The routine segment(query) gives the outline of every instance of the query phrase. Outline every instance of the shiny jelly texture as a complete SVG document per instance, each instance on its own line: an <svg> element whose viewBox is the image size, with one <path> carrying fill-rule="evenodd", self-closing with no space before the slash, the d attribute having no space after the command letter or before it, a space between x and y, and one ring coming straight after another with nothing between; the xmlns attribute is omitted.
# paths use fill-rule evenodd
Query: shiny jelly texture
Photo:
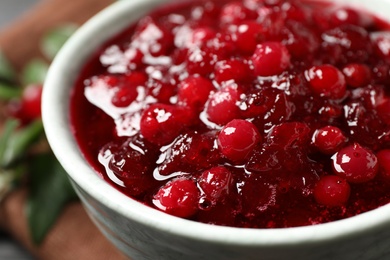
<svg viewBox="0 0 390 260"><path fill-rule="evenodd" d="M122 192L144 204L172 215L210 224L254 228L282 228L318 224L350 217L387 204L390 200L389 150L390 144L390 33L388 24L365 12L324 2L259 0L198 0L166 5L149 14L103 45L85 64L75 85L71 100L71 122L74 135L86 159L101 177Z"/></svg>

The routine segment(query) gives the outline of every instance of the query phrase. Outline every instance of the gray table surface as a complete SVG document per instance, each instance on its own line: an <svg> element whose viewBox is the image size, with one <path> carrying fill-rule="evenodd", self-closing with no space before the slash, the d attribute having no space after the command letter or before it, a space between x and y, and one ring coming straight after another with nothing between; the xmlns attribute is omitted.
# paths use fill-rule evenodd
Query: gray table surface
<svg viewBox="0 0 390 260"><path fill-rule="evenodd" d="M0 30L17 18L32 7L38 0L0 0ZM27 252L15 241L7 234L0 232L0 260L30 260L35 259Z"/></svg>

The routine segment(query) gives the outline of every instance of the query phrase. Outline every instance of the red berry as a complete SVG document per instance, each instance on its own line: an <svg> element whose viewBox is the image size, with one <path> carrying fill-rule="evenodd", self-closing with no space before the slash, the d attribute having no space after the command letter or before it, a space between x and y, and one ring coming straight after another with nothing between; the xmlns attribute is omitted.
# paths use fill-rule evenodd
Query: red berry
<svg viewBox="0 0 390 260"><path fill-rule="evenodd" d="M123 87L117 90L114 94L111 101L114 106L119 107L126 107L130 105L137 97L138 96L138 92L136 88L131 86L126 86L128 87Z"/></svg>
<svg viewBox="0 0 390 260"><path fill-rule="evenodd" d="M193 30L190 39L190 45L200 46L204 44L208 41L212 39L216 36L216 31L213 29L209 27L200 27Z"/></svg>
<svg viewBox="0 0 390 260"><path fill-rule="evenodd" d="M226 81L232 80L235 82L242 82L249 81L252 79L252 75L248 64L241 60L235 60L231 59L233 60L225 60L217 62L215 68L214 74L215 76L215 80L220 84Z"/></svg>
<svg viewBox="0 0 390 260"><path fill-rule="evenodd" d="M133 38L133 46L139 48L142 53L146 55L149 54L156 57L166 55L173 46L173 36L171 32L162 26L151 19L147 18L142 21L137 29ZM138 60L139 54L135 54L135 60Z"/></svg>
<svg viewBox="0 0 390 260"><path fill-rule="evenodd" d="M369 181L373 179L376 175L378 171L378 161L376 156L369 150L363 147L356 143L343 148L332 157L333 165L333 169L334 173L344 178L349 182L354 183L361 183Z"/></svg>
<svg viewBox="0 0 390 260"><path fill-rule="evenodd" d="M256 19L257 15L256 12L247 8L240 2L232 2L225 5L224 5L221 11L220 18L220 22L223 24L236 24L246 20Z"/></svg>
<svg viewBox="0 0 390 260"><path fill-rule="evenodd" d="M210 200L211 203L214 204L220 199L227 195L229 191L230 185L232 181L232 176L230 171L225 167L221 166L217 166L203 172L198 180L199 187L201 188L205 195L206 199Z"/></svg>
<svg viewBox="0 0 390 260"><path fill-rule="evenodd" d="M208 120L216 124L221 126L238 117L239 113L238 103L240 96L240 91L237 86L233 84L225 87L211 95L206 105L205 110L207 120Z"/></svg>
<svg viewBox="0 0 390 260"><path fill-rule="evenodd" d="M252 57L252 61L254 66L254 70L256 75L265 77L268 76L278 75L285 71L291 65L290 60L290 55L287 49L284 45L279 42L267 42L258 45Z"/></svg>
<svg viewBox="0 0 390 260"><path fill-rule="evenodd" d="M162 104L153 104L144 111L143 112L140 123L140 131L144 138L150 142L157 145L165 145L173 141L179 134L182 130L188 123L190 119L188 115L189 114L187 110L170 105Z"/></svg>
<svg viewBox="0 0 390 260"><path fill-rule="evenodd" d="M309 83L310 88L316 95L332 99L339 99L345 96L346 90L346 83L344 75L335 67L333 65L325 64L326 65L315 66L306 71L305 74L306 79Z"/></svg>
<svg viewBox="0 0 390 260"><path fill-rule="evenodd" d="M42 89L42 85L28 85L23 91L21 99L21 108L23 111L24 116L28 118L29 120L33 120L41 117L41 103Z"/></svg>
<svg viewBox="0 0 390 260"><path fill-rule="evenodd" d="M388 61L390 61L390 33L386 32L388 33L383 33L383 34L378 36L374 41L374 46L377 54L384 59Z"/></svg>
<svg viewBox="0 0 390 260"><path fill-rule="evenodd" d="M318 203L323 205L332 207L345 205L349 198L350 194L350 186L345 179L338 176L330 175L326 175L321 178L316 185L313 192L315 199Z"/></svg>
<svg viewBox="0 0 390 260"><path fill-rule="evenodd" d="M153 199L153 203L156 207L162 211L175 216L180 217L186 218L190 217L196 213L198 209L199 195L199 191L194 181L184 178L179 178L169 182L158 190L158 192L154 195Z"/></svg>
<svg viewBox="0 0 390 260"><path fill-rule="evenodd" d="M380 150L376 155L378 160L380 172L381 177L385 180L388 181L390 181L390 150L388 149L383 149L385 150Z"/></svg>
<svg viewBox="0 0 390 260"><path fill-rule="evenodd" d="M262 40L264 36L263 35L264 29L262 25L255 21L246 21L237 26L237 27L234 32L235 43L237 44L237 47L241 52L249 54L253 54L253 53L256 49L257 44L259 44Z"/></svg>
<svg viewBox="0 0 390 260"><path fill-rule="evenodd" d="M354 10L350 8L339 8L332 13L330 17L330 20L333 26L335 27L344 25L349 24L360 26L362 25L362 20L359 14Z"/></svg>
<svg viewBox="0 0 390 260"><path fill-rule="evenodd" d="M354 88L356 88L363 87L369 84L371 80L371 73L370 69L367 65L363 64L356 63L352 63L344 67L342 71L345 77L347 85Z"/></svg>
<svg viewBox="0 0 390 260"><path fill-rule="evenodd" d="M190 49L189 50L187 54L186 61L186 63L187 71L191 74L207 75L211 73L213 69L215 62L215 56L210 50L203 48L199 48L195 47Z"/></svg>
<svg viewBox="0 0 390 260"><path fill-rule="evenodd" d="M234 162L241 163L246 159L248 155L261 140L261 136L255 125L248 121L240 119L234 119L224 126L218 136L218 146L222 154L230 160Z"/></svg>
<svg viewBox="0 0 390 260"><path fill-rule="evenodd" d="M315 147L320 151L325 154L333 154L337 152L339 148L340 148L344 145L347 140L347 139L343 133L338 127L332 126L327 126L320 129L316 130L313 136L313 142Z"/></svg>
<svg viewBox="0 0 390 260"><path fill-rule="evenodd" d="M209 96L211 92L215 89L211 81L203 77L199 76L190 76L181 82L178 86L178 101L180 105L184 105L197 110L202 109Z"/></svg>

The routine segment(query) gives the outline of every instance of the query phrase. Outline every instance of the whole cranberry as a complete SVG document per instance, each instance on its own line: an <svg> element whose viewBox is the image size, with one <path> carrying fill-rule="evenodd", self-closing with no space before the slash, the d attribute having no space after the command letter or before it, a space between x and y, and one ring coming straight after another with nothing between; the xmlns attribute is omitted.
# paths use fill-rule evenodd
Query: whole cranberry
<svg viewBox="0 0 390 260"><path fill-rule="evenodd" d="M310 88L316 95L332 99L339 99L345 96L346 92L346 83L344 75L334 66L329 64L314 66L305 72L306 79L309 83Z"/></svg>
<svg viewBox="0 0 390 260"><path fill-rule="evenodd" d="M37 119L41 117L41 111L42 89L42 85L40 84L32 84L34 85L29 85L23 90L22 95L20 102L20 115L25 119L21 121L31 121L35 119Z"/></svg>
<svg viewBox="0 0 390 260"><path fill-rule="evenodd" d="M212 122L216 124L221 126L238 117L239 113L238 103L240 96L240 90L237 85L233 84L227 86L220 90L212 94L206 104L205 111L207 119Z"/></svg>
<svg viewBox="0 0 390 260"><path fill-rule="evenodd" d="M338 152L332 156L333 165L333 170L335 174L346 179L348 182L355 183L363 183L374 179L378 172L378 160L374 153L367 149L361 146L357 143L352 144L343 148Z"/></svg>
<svg viewBox="0 0 390 260"><path fill-rule="evenodd" d="M367 65L358 63L353 63L345 66L342 70L346 80L346 82L350 87L355 88L363 87L369 84L372 78L370 69Z"/></svg>
<svg viewBox="0 0 390 260"><path fill-rule="evenodd" d="M237 163L241 163L246 159L248 155L261 140L262 138L255 125L248 121L240 119L234 119L224 126L218 136L218 146L222 154L232 161Z"/></svg>
<svg viewBox="0 0 390 260"><path fill-rule="evenodd" d="M383 33L383 34L378 36L374 41L374 48L377 54L382 58L388 61L390 61L390 33Z"/></svg>
<svg viewBox="0 0 390 260"><path fill-rule="evenodd" d="M333 126L326 126L322 128L317 130L316 130L313 136L313 143L316 148L320 151L325 154L333 154L338 151L338 149L342 147L345 143L347 139L343 133L340 128Z"/></svg>
<svg viewBox="0 0 390 260"><path fill-rule="evenodd" d="M187 54L186 61L186 67L188 72L193 75L198 74L204 76L210 74L213 70L215 62L215 56L213 52L209 49L205 48L195 47L194 48L190 48Z"/></svg>
<svg viewBox="0 0 390 260"><path fill-rule="evenodd" d="M216 36L216 31L210 27L200 27L196 28L192 31L190 39L190 45L200 46L204 44L208 41L212 39Z"/></svg>
<svg viewBox="0 0 390 260"><path fill-rule="evenodd" d="M165 185L159 189L153 198L153 203L156 207L162 211L175 216L179 217L186 218L190 217L196 213L198 209L198 205L200 194L195 182L189 179L185 178L178 178L169 182Z"/></svg>
<svg viewBox="0 0 390 260"><path fill-rule="evenodd" d="M202 109L210 94L215 88L210 80L206 78L199 76L190 76L181 82L178 86L178 102L180 105L184 105L197 110Z"/></svg>
<svg viewBox="0 0 390 260"><path fill-rule="evenodd" d="M251 10L246 7L240 2L230 2L232 3L228 3L221 8L220 21L223 24L237 24L245 20L247 20L256 19L257 15L255 11Z"/></svg>
<svg viewBox="0 0 390 260"><path fill-rule="evenodd" d="M347 181L343 178L338 176L330 175L326 175L321 178L317 183L314 188L313 194L317 203L327 206L333 207L338 206L342 206L346 204L349 198L351 189Z"/></svg>
<svg viewBox="0 0 390 260"><path fill-rule="evenodd" d="M348 24L356 25L357 26L361 26L363 21L359 13L354 10L350 8L344 8L339 8L337 9L333 12L332 13L330 17L330 21L333 27L336 27Z"/></svg>
<svg viewBox="0 0 390 260"><path fill-rule="evenodd" d="M232 59L230 60L225 60L217 62L215 66L215 72L214 70L215 80L220 84L226 81L232 80L235 82L245 82L249 81L253 78L249 65L245 62L242 60Z"/></svg>
<svg viewBox="0 0 390 260"><path fill-rule="evenodd" d="M278 75L280 74L290 67L291 64L290 60L290 56L289 52L285 46L279 42L265 42L257 45L256 49L252 57L253 67L254 65L254 71L256 75L265 77L270 76Z"/></svg>
<svg viewBox="0 0 390 260"><path fill-rule="evenodd" d="M265 29L264 29L262 25L256 21L245 21L236 27L233 33L234 35L235 43L237 44L237 48L243 53L248 54L253 54L256 49L257 44L261 43L262 42L264 37L263 33Z"/></svg>

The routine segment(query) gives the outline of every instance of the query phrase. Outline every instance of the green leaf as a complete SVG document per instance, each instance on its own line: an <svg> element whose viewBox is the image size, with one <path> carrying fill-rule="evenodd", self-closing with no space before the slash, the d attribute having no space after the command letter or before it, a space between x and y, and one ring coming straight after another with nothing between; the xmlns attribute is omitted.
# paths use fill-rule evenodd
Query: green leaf
<svg viewBox="0 0 390 260"><path fill-rule="evenodd" d="M46 57L50 60L52 60L68 39L76 30L78 26L71 24L67 24L50 31L45 35L44 35L41 46L42 51Z"/></svg>
<svg viewBox="0 0 390 260"><path fill-rule="evenodd" d="M56 159L53 154L40 154L31 160L31 178L30 193L27 202L27 215L28 223L33 242L36 244L40 244L57 219L66 203L77 198L76 194L73 189L68 179L65 171Z"/></svg>
<svg viewBox="0 0 390 260"><path fill-rule="evenodd" d="M12 135L16 130L19 124L17 120L9 119L5 122L2 134L0 138L0 158L2 162L7 149Z"/></svg>
<svg viewBox="0 0 390 260"><path fill-rule="evenodd" d="M0 82L0 100L8 100L20 97L22 91L21 89L17 87L4 82Z"/></svg>
<svg viewBox="0 0 390 260"><path fill-rule="evenodd" d="M14 69L12 67L10 63L3 53L3 52L0 51L0 79L4 80L8 82L15 82L16 80L16 73Z"/></svg>
<svg viewBox="0 0 390 260"><path fill-rule="evenodd" d="M12 166L16 162L20 159L25 156L28 149L30 147L44 134L43 125L41 120L36 120L27 126L15 132L8 137L6 146L0 158L1 166L3 168L8 168Z"/></svg>
<svg viewBox="0 0 390 260"><path fill-rule="evenodd" d="M22 179L22 177L26 172L26 168L24 164L20 164L10 169L0 169L0 203L12 189L17 186L18 182Z"/></svg>
<svg viewBox="0 0 390 260"><path fill-rule="evenodd" d="M34 59L27 63L22 72L21 78L24 85L35 84L43 83L45 79L49 66L44 60L40 59Z"/></svg>

